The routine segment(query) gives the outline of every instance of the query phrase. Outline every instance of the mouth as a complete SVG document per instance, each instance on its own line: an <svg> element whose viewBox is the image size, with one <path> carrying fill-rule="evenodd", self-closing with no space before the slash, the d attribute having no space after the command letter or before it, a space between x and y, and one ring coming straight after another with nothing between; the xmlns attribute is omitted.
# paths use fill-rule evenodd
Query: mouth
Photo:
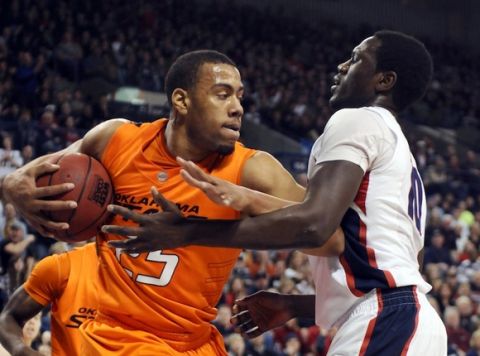
<svg viewBox="0 0 480 356"><path fill-rule="evenodd" d="M238 124L226 124L222 126L222 130L223 129L228 132L229 136L231 136L237 141L240 135L240 125Z"/></svg>
<svg viewBox="0 0 480 356"><path fill-rule="evenodd" d="M340 80L339 75L335 75L333 79L333 83L330 89L331 89L331 93L333 94L335 90L339 87L340 83Z"/></svg>

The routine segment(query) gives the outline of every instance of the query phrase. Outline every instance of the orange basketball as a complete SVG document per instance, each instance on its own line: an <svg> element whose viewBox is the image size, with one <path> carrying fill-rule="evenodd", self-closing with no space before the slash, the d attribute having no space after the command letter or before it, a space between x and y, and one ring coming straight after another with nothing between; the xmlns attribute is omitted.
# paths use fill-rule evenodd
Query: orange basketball
<svg viewBox="0 0 480 356"><path fill-rule="evenodd" d="M95 159L87 155L78 153L73 154L66 154L56 158L51 162L58 164L60 167L55 173L40 176L37 180L37 186L47 186L60 184L70 182L75 184L75 188L66 193L50 198L53 200L72 200L77 202L77 208L68 210L49 212L44 212L50 220L58 222L67 222L71 227L67 230L53 232L56 239L67 242L75 242L87 240L95 236L99 229L103 224L109 215L106 209L108 205L112 202L113 192L113 186L108 173L101 163Z"/></svg>

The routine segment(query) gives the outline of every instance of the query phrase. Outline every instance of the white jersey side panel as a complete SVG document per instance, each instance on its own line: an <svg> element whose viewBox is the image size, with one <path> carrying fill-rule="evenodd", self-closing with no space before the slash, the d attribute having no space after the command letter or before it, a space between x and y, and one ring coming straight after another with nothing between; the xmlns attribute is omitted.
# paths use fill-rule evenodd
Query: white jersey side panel
<svg viewBox="0 0 480 356"><path fill-rule="evenodd" d="M343 109L334 114L327 124L324 133L313 146L309 163L309 178L316 164L334 160L347 160L360 166L365 174L356 197L344 217L341 224L345 234L346 244L344 253L339 257L330 258L320 257L309 257L316 286L316 316L318 325L328 327L337 321L366 294L376 288L385 289L412 285L416 285L421 293L427 293L431 287L424 281L419 272L417 257L423 245L426 211L425 195L423 186L407 141L396 120L388 110L377 107L366 107L358 109Z"/></svg>

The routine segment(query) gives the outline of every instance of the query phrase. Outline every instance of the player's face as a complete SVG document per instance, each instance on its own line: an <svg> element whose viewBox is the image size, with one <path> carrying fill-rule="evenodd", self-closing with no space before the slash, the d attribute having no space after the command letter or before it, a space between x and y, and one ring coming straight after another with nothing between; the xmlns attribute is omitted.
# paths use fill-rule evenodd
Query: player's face
<svg viewBox="0 0 480 356"><path fill-rule="evenodd" d="M380 44L379 40L374 37L369 37L352 50L352 57L345 62L338 65L338 72L335 76L333 85L331 88L332 95L330 99L330 104L333 110L338 110L344 108L353 108L371 105L376 96L375 84L376 64L376 50Z"/></svg>
<svg viewBox="0 0 480 356"><path fill-rule="evenodd" d="M243 115L243 109L241 102L243 96L244 90L238 69L228 64L219 64L205 63L199 70L197 78L197 83L190 96L192 105L192 110L190 110L188 121L187 133L191 141L195 143L198 147L209 152L217 152L221 154L229 154L233 152L235 143L239 138L241 123L241 119Z"/></svg>

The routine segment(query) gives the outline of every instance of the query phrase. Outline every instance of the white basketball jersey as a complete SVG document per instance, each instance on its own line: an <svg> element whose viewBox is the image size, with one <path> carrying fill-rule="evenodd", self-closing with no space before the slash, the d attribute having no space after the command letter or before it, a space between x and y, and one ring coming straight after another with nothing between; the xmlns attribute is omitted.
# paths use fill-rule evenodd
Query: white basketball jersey
<svg viewBox="0 0 480 356"><path fill-rule="evenodd" d="M422 279L417 260L418 253L423 248L426 208L424 188L406 139L394 116L388 110L378 107L366 107L357 109L343 109L334 114L327 124L323 135L315 142L310 156L308 172L310 178L315 165L323 162L335 160L347 160L360 166L365 173L356 197L343 218L341 225L345 234L346 244L344 253L339 257L309 257L316 286L316 320L319 325L329 327L337 321L365 295L375 288L385 289L411 285L416 285L420 293L427 293L432 287Z"/></svg>

